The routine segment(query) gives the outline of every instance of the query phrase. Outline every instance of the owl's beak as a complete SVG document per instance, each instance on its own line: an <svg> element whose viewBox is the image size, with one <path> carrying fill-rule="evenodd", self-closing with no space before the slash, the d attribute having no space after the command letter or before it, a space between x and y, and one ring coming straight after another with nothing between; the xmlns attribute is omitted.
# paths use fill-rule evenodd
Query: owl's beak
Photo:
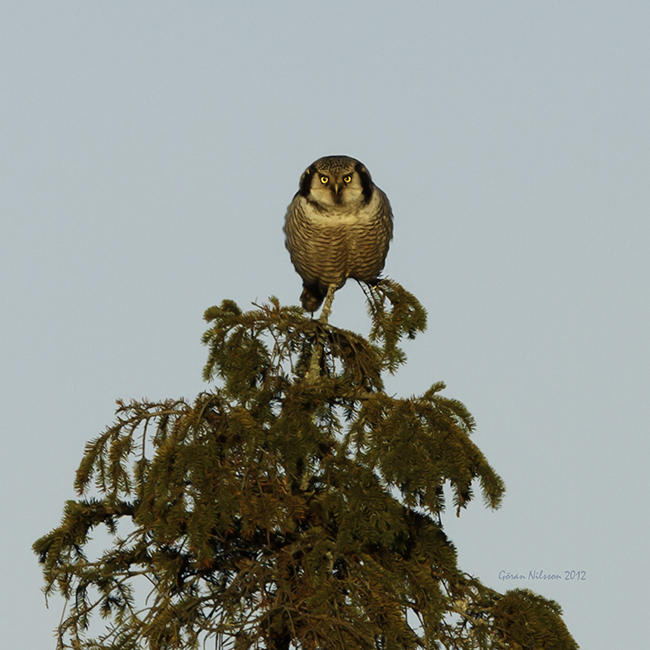
<svg viewBox="0 0 650 650"><path fill-rule="evenodd" d="M338 183L334 183L332 187L332 189L334 196L335 203L339 203L341 198L341 187Z"/></svg>

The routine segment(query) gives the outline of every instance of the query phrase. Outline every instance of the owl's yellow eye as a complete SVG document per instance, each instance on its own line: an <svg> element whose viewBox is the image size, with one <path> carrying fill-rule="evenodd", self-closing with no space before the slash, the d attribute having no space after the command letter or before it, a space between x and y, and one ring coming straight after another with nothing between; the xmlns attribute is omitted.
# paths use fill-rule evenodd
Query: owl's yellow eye
<svg viewBox="0 0 650 650"><path fill-rule="evenodd" d="M329 180L329 178L328 177L323 175L323 176L320 177L320 180L322 184L327 184Z"/></svg>
<svg viewBox="0 0 650 650"><path fill-rule="evenodd" d="M343 182L347 184L351 182L351 175L347 175L343 177Z"/></svg>

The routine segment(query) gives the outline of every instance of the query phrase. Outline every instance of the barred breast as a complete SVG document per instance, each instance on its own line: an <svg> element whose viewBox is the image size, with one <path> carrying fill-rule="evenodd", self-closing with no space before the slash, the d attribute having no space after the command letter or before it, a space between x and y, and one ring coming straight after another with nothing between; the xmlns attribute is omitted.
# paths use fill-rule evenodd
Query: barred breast
<svg viewBox="0 0 650 650"><path fill-rule="evenodd" d="M305 287L324 296L330 284L340 288L350 278L370 283L376 282L384 264L392 234L392 214L388 200L384 193L375 186L373 200L361 210L355 213L324 213L299 196L295 197L288 209L285 224L286 246L289 251L291 260Z"/></svg>

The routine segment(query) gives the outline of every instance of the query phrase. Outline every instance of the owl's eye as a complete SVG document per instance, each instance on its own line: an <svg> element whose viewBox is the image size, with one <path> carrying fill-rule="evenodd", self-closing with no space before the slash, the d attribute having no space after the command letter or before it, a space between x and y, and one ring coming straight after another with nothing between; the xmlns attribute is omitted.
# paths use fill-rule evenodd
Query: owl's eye
<svg viewBox="0 0 650 650"><path fill-rule="evenodd" d="M343 182L347 184L351 182L351 175L347 175L343 177Z"/></svg>
<svg viewBox="0 0 650 650"><path fill-rule="evenodd" d="M328 177L323 175L323 176L320 177L320 180L322 184L327 184L329 180L329 178Z"/></svg>

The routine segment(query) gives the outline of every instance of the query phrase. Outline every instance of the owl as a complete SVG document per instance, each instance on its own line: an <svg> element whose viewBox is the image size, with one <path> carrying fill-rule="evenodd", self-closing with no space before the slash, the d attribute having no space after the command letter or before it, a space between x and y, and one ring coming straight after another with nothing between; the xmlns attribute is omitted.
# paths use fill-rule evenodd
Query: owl
<svg viewBox="0 0 650 650"><path fill-rule="evenodd" d="M390 203L385 193L373 183L369 172L361 162L351 157L338 155L320 158L311 164L301 176L298 191L288 207L284 224L285 242L292 262L303 283L301 302L306 311L314 312L319 308L331 285L339 290L349 278L375 285L383 268L393 230L393 218Z"/></svg>

